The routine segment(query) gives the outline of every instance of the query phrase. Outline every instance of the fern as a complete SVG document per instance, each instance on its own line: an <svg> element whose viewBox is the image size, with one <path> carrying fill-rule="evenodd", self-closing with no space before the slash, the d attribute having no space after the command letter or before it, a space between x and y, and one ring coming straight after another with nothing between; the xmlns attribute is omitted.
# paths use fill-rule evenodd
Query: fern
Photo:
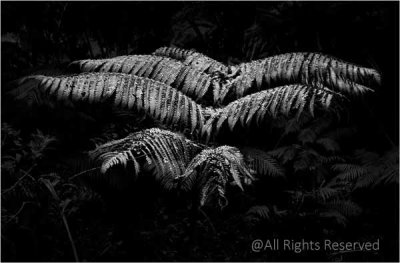
<svg viewBox="0 0 400 263"><path fill-rule="evenodd" d="M240 119L241 127L249 126L254 119L258 124L265 120L265 117L269 115L275 118L279 115L289 115L293 110L297 110L297 116L298 118L305 109L313 113L316 107L326 109L330 107L332 100L337 98L335 94L327 90L300 85L290 85L267 90L252 94L237 100L220 109L217 109L207 121L203 127L202 134L209 138L212 133L217 134L225 122L232 131Z"/></svg>
<svg viewBox="0 0 400 263"><path fill-rule="evenodd" d="M76 68L80 71L90 71L111 72L131 74L156 80L178 89L197 100L202 99L204 95L212 92L214 104L225 103L225 99L233 97L239 98L257 91L287 84L295 84L300 83L306 85L330 87L339 92L358 94L371 90L363 84L379 84L380 76L377 71L347 63L328 56L316 53L290 53L229 67L198 52L176 48L168 48L164 47L157 50L151 55L122 56L109 59L75 61L71 63L70 68Z"/></svg>
<svg viewBox="0 0 400 263"><path fill-rule="evenodd" d="M183 61L189 56L193 54L198 53L194 50L190 50L174 47L160 47L153 52L153 55L159 56L163 56L179 60Z"/></svg>
<svg viewBox="0 0 400 263"><path fill-rule="evenodd" d="M299 151L303 149L302 148L300 145L296 144L293 144L289 146L283 146L268 152L270 155L281 160L283 164L285 164L293 160L295 160L294 159Z"/></svg>
<svg viewBox="0 0 400 263"><path fill-rule="evenodd" d="M399 182L399 149L396 147L384 154L380 159L383 168L382 173L380 177L377 181L376 184L398 184Z"/></svg>
<svg viewBox="0 0 400 263"><path fill-rule="evenodd" d="M253 179L243 160L243 156L237 148L228 146L221 146L214 149L206 149L201 152L190 162L185 171L180 177L183 189L192 189L195 185L200 188L200 205L203 206L210 198L212 196L217 195L218 203L221 207L227 206L227 200L225 194L226 185L230 181L243 190L242 182L249 183Z"/></svg>
<svg viewBox="0 0 400 263"><path fill-rule="evenodd" d="M381 81L380 75L376 70L363 67L340 60L333 57L318 53L290 53L278 55L237 65L236 66L228 67L198 52L175 48L168 48L164 47L157 50L154 54L178 59L182 61L186 64L203 72L214 73L221 73L226 78L230 80L233 84L225 87L230 90L221 94L229 93L234 95L237 99L261 89L271 88L287 84L321 85L337 91L352 94L360 94L372 90L364 85L379 85ZM213 99L223 101L224 95L220 98Z"/></svg>
<svg viewBox="0 0 400 263"><path fill-rule="evenodd" d="M328 137L325 137L318 139L316 142L323 147L326 151L331 152L338 152L340 149L340 147L338 143L334 140Z"/></svg>
<svg viewBox="0 0 400 263"><path fill-rule="evenodd" d="M321 218L332 219L338 224L344 227L346 226L349 220L349 218L359 216L362 212L362 211L361 207L352 201L350 200L334 200L324 204L323 212L320 212L319 215Z"/></svg>
<svg viewBox="0 0 400 263"><path fill-rule="evenodd" d="M17 89L18 99L29 97L33 94L38 98L43 94L55 96L59 100L68 100L86 102L90 103L112 101L115 107L123 109L132 109L145 114L171 127L177 126L183 128L188 128L192 133L196 130L201 130L204 120L203 111L202 107L180 92L162 83L149 79L121 73L83 73L77 75L53 77L48 77L39 75L27 77L22 81L22 85ZM22 94L18 94L20 90L24 90Z"/></svg>
<svg viewBox="0 0 400 263"><path fill-rule="evenodd" d="M185 171L187 165L197 152L203 148L201 145L192 142L181 135L169 131L156 128L152 128L137 132L130 135L123 139L112 141L98 147L90 153L91 158L101 163L101 172L105 173L112 168L116 166L122 166L126 167L129 162L133 167L133 174L136 176L140 174L144 164L155 167L156 173L156 178L164 182L165 186L170 185L172 180L180 175Z"/></svg>
<svg viewBox="0 0 400 263"><path fill-rule="evenodd" d="M354 202L350 200L334 200L332 201L327 203L326 206L328 208L333 209L339 212L347 218L352 217L354 217L360 215L362 211L361 207Z"/></svg>
<svg viewBox="0 0 400 263"><path fill-rule="evenodd" d="M320 218L331 219L333 219L335 222L343 227L347 226L348 220L344 215L339 212L335 210L328 210L326 211L320 212L319 215Z"/></svg>
<svg viewBox="0 0 400 263"><path fill-rule="evenodd" d="M368 173L364 166L359 165L349 164L344 163L342 164L336 164L332 165L332 169L335 171L340 172L338 176L338 178L349 181L354 181L361 177L366 175Z"/></svg>
<svg viewBox="0 0 400 263"><path fill-rule="evenodd" d="M25 98L33 94L38 98L42 94L54 95L60 100L68 101L69 100L93 103L111 101L116 108L134 110L144 113L154 119L171 127L183 129L187 128L192 132L201 132L209 140L212 131L218 132L226 121L232 131L239 119L242 127L249 126L254 118L259 123L265 120L266 116L276 117L280 114L287 115L293 110L297 110L297 117L306 109L313 113L315 107L329 108L335 94L322 89L298 85L292 86L286 86L264 91L250 95L229 104L222 108L204 108L180 92L165 84L149 79L121 73L84 73L76 75L55 77L40 76L31 76L21 80L21 86L16 89L17 98Z"/></svg>
<svg viewBox="0 0 400 263"><path fill-rule="evenodd" d="M268 175L274 177L280 177L285 175L284 170L275 158L268 153L258 149L254 148L246 148L241 149L241 151L246 158L246 162L249 167L253 170L262 175Z"/></svg>
<svg viewBox="0 0 400 263"><path fill-rule="evenodd" d="M356 157L359 161L364 172L363 176L357 178L355 186L357 188L376 187L380 185L391 184L398 184L399 180L399 152L397 147L395 147L380 156L375 153L363 150L356 152Z"/></svg>
<svg viewBox="0 0 400 263"><path fill-rule="evenodd" d="M246 216L247 221L253 222L257 222L261 220L266 220L270 221L271 219L272 218L270 209L267 206L263 205L257 205L252 207L247 211Z"/></svg>
<svg viewBox="0 0 400 263"><path fill-rule="evenodd" d="M265 221L269 224L279 222L281 218L288 215L288 210L278 210L278 209L275 204L271 207L269 207L265 205L257 205L252 207L247 211L245 219L250 223L252 224Z"/></svg>
<svg viewBox="0 0 400 263"><path fill-rule="evenodd" d="M353 182L355 188L360 188L375 187L384 184L398 184L399 170L399 165L398 148L393 148L381 156L373 152L362 150L356 151L355 156L355 160L347 163L343 160L339 163L332 165L332 170L340 173L336 176L343 180Z"/></svg>
<svg viewBox="0 0 400 263"><path fill-rule="evenodd" d="M226 86L218 77L219 75L211 76L173 59L158 56L146 55L135 55L133 56L122 56L108 59L90 60L81 60L72 62L69 67L71 70L79 72L109 72L131 74L140 77L149 78L164 83L182 91L185 94L196 100L199 100L216 88L220 89Z"/></svg>
<svg viewBox="0 0 400 263"><path fill-rule="evenodd" d="M193 50L187 50L179 48L169 47L162 47L154 51L154 55L170 57L170 58L177 59L181 61L185 64L203 72L210 73L221 72L226 74L230 71L228 67L222 63L215 60L205 55L200 53Z"/></svg>
<svg viewBox="0 0 400 263"><path fill-rule="evenodd" d="M150 171L154 168L156 177L163 184L165 188L170 189L177 186L176 183L180 181L183 189L188 190L199 184L201 188L201 205L204 205L210 196L217 193L219 196L218 202L222 207L226 205L225 191L226 185L230 180L237 185L243 190L242 182L248 183L253 179L250 173L247 169L242 155L239 150L233 147L226 146L222 146L215 149L209 148L207 149L203 146L186 139L181 135L165 130L161 130L157 128L153 128L134 133L123 139L112 141L98 147L90 153L91 158L101 163L101 172L104 174L114 167L119 166L127 167L129 163L135 176L139 175L143 170ZM196 155L202 148L203 151Z"/></svg>
<svg viewBox="0 0 400 263"><path fill-rule="evenodd" d="M288 53L263 59L241 64L237 66L242 73L240 78L236 81L236 93L239 98L244 94L249 93L248 89L255 85L259 89L263 86L272 87L275 85L298 83L309 85L315 85L318 83L338 91L343 91L352 94L359 94L371 90L363 85L372 84L376 85L380 83L380 75L376 70L363 67L348 63L329 56L317 53Z"/></svg>
<svg viewBox="0 0 400 263"><path fill-rule="evenodd" d="M321 187L313 191L315 192L313 192L315 200L320 200L324 203L328 202L327 201L332 199L336 197L340 194L340 190L338 189L334 186L324 186L326 187Z"/></svg>
<svg viewBox="0 0 400 263"><path fill-rule="evenodd" d="M184 62L185 64L197 69L198 70L211 74L211 73L220 72L228 75L231 71L231 69L222 63L215 60L204 55L200 53L195 53L190 55L186 58Z"/></svg>

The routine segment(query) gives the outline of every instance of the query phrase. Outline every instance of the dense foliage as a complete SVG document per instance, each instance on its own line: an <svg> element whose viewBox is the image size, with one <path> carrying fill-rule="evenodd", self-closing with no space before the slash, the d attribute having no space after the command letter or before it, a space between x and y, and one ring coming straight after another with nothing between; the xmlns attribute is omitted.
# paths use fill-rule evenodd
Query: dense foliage
<svg viewBox="0 0 400 263"><path fill-rule="evenodd" d="M396 68L398 4L392 3L335 3L321 4L296 2L247 4L241 3L95 3L2 3L2 84L34 72L38 74L55 73L75 59L102 58L130 54L149 54L159 47L172 45L196 49L220 61L236 64L287 52L318 51L378 69L383 73L383 87L368 96L353 98L345 111L321 113L306 112L295 117L275 116L266 122L267 126L243 125L244 129L221 130L216 139L219 145L236 145L241 151L225 146L204 150L179 135L142 131L154 127L166 128L166 123L124 111L115 111L110 105L96 106L44 100L40 106L27 109L25 105L16 103L2 90L2 260L128 261L143 260L157 261L250 260L396 260L398 256L398 111ZM219 200L222 210L209 206L198 208L197 203L205 204L204 187L199 189L201 194L182 191L168 191L150 176L132 177L132 170L139 169L139 165L109 168L124 156L107 154L115 146L130 150L155 146L154 139L162 143L166 137L177 140L189 150L182 157L168 160L182 172L182 160L190 168L183 174L189 185L198 179L195 173L212 169L222 175L229 174L244 191L227 188L227 199ZM370 240L381 239L382 247L379 253L353 252L349 253L309 252L299 253L256 253L251 250L252 240L274 238L297 239ZM211 161L223 157L239 169L246 162L258 181L254 185L241 185L240 173L231 172L229 167ZM221 126L228 111L256 102L250 97L241 98L243 104L232 103L218 111L215 123ZM104 161L100 170L88 157L89 151ZM152 156L143 150L145 158L157 160L167 156L164 150ZM191 147L201 153L190 162ZM215 178L211 176L199 184L204 186ZM107 142L125 137L137 140ZM167 165L160 168L160 173L169 173ZM224 101L214 97L214 101L218 105ZM202 165L210 160L214 166ZM187 54L177 54L180 59Z"/></svg>

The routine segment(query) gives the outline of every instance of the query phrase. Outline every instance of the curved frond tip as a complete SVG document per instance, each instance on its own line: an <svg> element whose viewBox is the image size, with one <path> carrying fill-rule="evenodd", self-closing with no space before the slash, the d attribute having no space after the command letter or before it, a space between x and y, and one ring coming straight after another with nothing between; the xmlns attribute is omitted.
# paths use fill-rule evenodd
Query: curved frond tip
<svg viewBox="0 0 400 263"><path fill-rule="evenodd" d="M243 190L243 183L249 184L253 179L244 161L243 156L237 148L229 146L221 146L213 149L206 149L199 153L188 165L184 174L179 177L182 181L182 186L186 189L191 189L195 185L199 187L200 195L200 205L202 206L213 197L216 197L220 206L223 207L227 205L227 200L225 196L226 187L227 183L231 182Z"/></svg>
<svg viewBox="0 0 400 263"><path fill-rule="evenodd" d="M202 146L186 139L184 136L167 130L163 130L156 128L152 128L131 134L125 138L109 142L98 147L90 153L91 158L101 163L101 172L105 173L110 169L116 166L121 166L126 167L129 162L133 167L135 177L144 169L151 167L155 168L157 178L166 182L170 182L180 175L184 173L187 165L197 152L201 150Z"/></svg>

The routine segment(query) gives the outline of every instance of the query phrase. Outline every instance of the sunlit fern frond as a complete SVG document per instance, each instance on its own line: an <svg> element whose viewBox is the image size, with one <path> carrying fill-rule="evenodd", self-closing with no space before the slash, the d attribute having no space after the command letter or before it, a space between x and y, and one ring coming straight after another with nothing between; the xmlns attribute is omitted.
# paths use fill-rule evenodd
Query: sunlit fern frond
<svg viewBox="0 0 400 263"><path fill-rule="evenodd" d="M149 55L134 55L130 56L123 56L106 59L97 59L80 60L72 62L69 67L72 71L79 72L106 72L123 73L151 79L164 83L179 90L185 94L196 100L200 100L208 93L211 95L213 89L223 89L227 84L223 83L222 78L220 81L219 76L212 76L176 60L165 57Z"/></svg>
<svg viewBox="0 0 400 263"><path fill-rule="evenodd" d="M225 194L227 184L230 183L236 185L243 190L243 183L249 184L253 179L245 164L242 153L237 148L229 146L221 146L216 148L204 150L194 157L187 167L185 173L180 177L183 189L191 189L196 186L200 192L200 205L202 206L209 202L212 198L216 198L220 207L225 207L227 204L227 200Z"/></svg>
<svg viewBox="0 0 400 263"><path fill-rule="evenodd" d="M179 60L185 64L203 72L210 73L220 72L227 73L229 72L229 68L224 64L213 59L205 55L194 50L188 50L180 48L170 47L162 47L158 49L152 54L159 56L164 56Z"/></svg>
<svg viewBox="0 0 400 263"><path fill-rule="evenodd" d="M248 167L255 171L257 173L262 175L266 175L274 177L280 177L285 175L284 169L273 156L262 150L254 148L245 147L241 149L241 151L245 157Z"/></svg>
<svg viewBox="0 0 400 263"><path fill-rule="evenodd" d="M188 97L175 89L163 83L149 79L121 73L105 73L83 73L75 75L54 77L40 76L42 75L26 77L22 83L24 90L20 93L21 87L17 87L18 93L17 98L22 99L29 97L33 94L44 94L56 97L58 100L67 101L76 101L90 103L112 102L115 108L122 109L135 110L136 112L143 113L155 120L159 121L170 127L177 127L183 129L188 128L192 133L195 131L200 131L204 122L203 108Z"/></svg>
<svg viewBox="0 0 400 263"><path fill-rule="evenodd" d="M166 185L180 175L184 173L187 165L197 152L204 148L200 145L192 142L181 135L173 132L156 128L151 128L131 134L125 138L109 142L98 147L90 153L91 158L101 163L101 172L105 173L110 169L116 166L121 166L126 167L130 162L134 175L138 175L143 168L144 164L155 167L157 179L161 180Z"/></svg>
<svg viewBox="0 0 400 263"><path fill-rule="evenodd" d="M18 98L23 98L33 94L42 93L53 96L60 100L67 101L76 101L92 103L110 101L116 108L132 110L144 113L153 119L161 122L170 127L176 127L182 129L188 129L192 132L202 132L208 140L212 132L218 132L223 124L227 123L231 131L239 121L242 127L249 126L254 119L259 123L267 116L287 115L295 110L298 116L306 109L313 114L315 108L328 109L331 105L331 101L340 96L325 89L299 85L285 86L259 92L233 102L222 108L204 108L180 92L165 84L149 79L121 73L102 73L82 73L77 75L54 77L40 76L30 76L23 81L24 89L23 93L19 94Z"/></svg>
<svg viewBox="0 0 400 263"><path fill-rule="evenodd" d="M294 111L297 111L297 117L299 117L303 111L308 110L313 116L315 109L329 109L333 100L338 100L341 96L326 89L319 88L301 85L288 85L255 93L237 100L220 109L217 109L203 127L202 134L209 138L213 132L218 133L222 126L227 123L231 131L239 122L242 127L249 126L255 119L258 125L265 121L266 117L271 117L275 118L279 115L283 115L287 116Z"/></svg>
<svg viewBox="0 0 400 263"><path fill-rule="evenodd" d="M376 70L363 67L337 59L333 57L318 53L287 53L241 64L236 67L241 71L241 75L236 81L236 96L239 98L252 92L251 87L258 89L290 84L299 83L309 85L321 84L336 91L351 94L360 94L370 90L366 85L378 85L381 81L381 76Z"/></svg>
<svg viewBox="0 0 400 263"><path fill-rule="evenodd" d="M79 72L111 72L131 74L156 80L176 88L197 101L207 94L213 95L214 104L226 104L226 98L241 98L246 95L262 90L288 84L298 84L318 86L324 86L340 93L361 94L371 89L363 85L374 85L380 83L380 74L375 70L354 65L319 53L290 53L229 67L209 57L195 51L176 48L169 48L165 47L156 50L152 55L143 55L121 56L108 59L90 60L83 60L72 62L69 67Z"/></svg>
<svg viewBox="0 0 400 263"><path fill-rule="evenodd" d="M211 74L216 72L220 72L224 74L229 74L231 71L230 67L229 67L222 63L211 58L200 53L195 53L190 55L185 59L184 63L203 72L205 72Z"/></svg>
<svg viewBox="0 0 400 263"><path fill-rule="evenodd" d="M183 61L189 56L195 53L197 53L195 50L191 49L186 49L175 47L160 47L153 52L153 55L167 57Z"/></svg>

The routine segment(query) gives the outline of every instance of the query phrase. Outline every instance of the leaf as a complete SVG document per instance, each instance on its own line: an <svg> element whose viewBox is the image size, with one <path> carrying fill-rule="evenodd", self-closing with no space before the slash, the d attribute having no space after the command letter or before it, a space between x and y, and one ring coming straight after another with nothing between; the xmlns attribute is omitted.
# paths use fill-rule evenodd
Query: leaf
<svg viewBox="0 0 400 263"><path fill-rule="evenodd" d="M276 176L281 177L285 175L284 170L275 158L274 158L267 152L254 148L243 148L241 150L247 160L247 163L250 168L263 175L269 175L274 177Z"/></svg>
<svg viewBox="0 0 400 263"><path fill-rule="evenodd" d="M195 186L200 189L200 205L204 205L215 195L220 206L226 205L225 189L228 182L232 182L233 183L243 190L242 182L246 179L254 180L245 165L242 154L240 152L237 148L229 146L221 146L214 149L206 149L202 151L196 156L192 160L188 165L183 175L180 176L183 188L187 190L191 189Z"/></svg>
<svg viewBox="0 0 400 263"><path fill-rule="evenodd" d="M326 102L319 99L328 93L328 91L317 88L299 85L290 85L276 88L255 93L242 98L235 101L222 108L218 111L214 117L207 120L210 122L215 122L219 123L213 127L217 128L214 132L218 133L221 126L227 121L230 129L233 130L236 125L238 120L241 119L241 125L242 127L250 125L252 119L256 118L261 121L268 115L272 116L276 118L279 115L287 115L288 113L297 109L297 114L301 113L306 102L307 103L311 103L308 99L312 93L316 96L315 105L321 108L327 107ZM290 101L284 101L282 98L286 96L289 92L291 97ZM298 102L296 105L292 105L292 100L295 100L296 98Z"/></svg>
<svg viewBox="0 0 400 263"><path fill-rule="evenodd" d="M82 73L77 75L52 77L42 76L32 76L23 80L26 91L18 96L19 99L25 99L31 93L42 95L52 96L56 95L58 100L86 101L88 92L90 103L104 103L111 100L116 107L121 108L129 108L138 112L142 112L155 120L159 120L169 126L176 124L184 128L191 127L191 131L200 132L203 125L204 118L203 113L204 109L182 93L165 84L149 79L121 73ZM185 109L185 114L181 114L179 120L174 120L175 111L184 110L171 105L177 102L178 96L188 108ZM49 90L47 86L52 86L57 85L54 89Z"/></svg>
<svg viewBox="0 0 400 263"><path fill-rule="evenodd" d="M376 70L359 66L339 60L333 57L327 55L316 53L302 53L289 53L277 55L260 60L240 64L236 66L246 73L246 77L250 79L245 82L238 82L237 84L245 87L239 88L245 90L249 88L254 79L258 88L272 88L271 83L277 85L298 83L308 85L320 84L337 91L342 91L351 94L360 94L372 90L363 85L379 85L381 81L381 76ZM310 112L313 113L313 102L310 106ZM251 76L248 72L258 72ZM264 75L262 83L260 74Z"/></svg>
<svg viewBox="0 0 400 263"><path fill-rule="evenodd" d="M203 147L188 140L181 135L165 130L153 128L131 134L125 138L109 142L98 147L90 153L91 158L102 163L102 173L106 173L107 171L115 166L122 166L126 167L128 163L132 163L135 169L133 174L137 176L144 167L144 164L152 165L155 169L157 178L165 183L169 182L183 173L188 163L201 148Z"/></svg>

